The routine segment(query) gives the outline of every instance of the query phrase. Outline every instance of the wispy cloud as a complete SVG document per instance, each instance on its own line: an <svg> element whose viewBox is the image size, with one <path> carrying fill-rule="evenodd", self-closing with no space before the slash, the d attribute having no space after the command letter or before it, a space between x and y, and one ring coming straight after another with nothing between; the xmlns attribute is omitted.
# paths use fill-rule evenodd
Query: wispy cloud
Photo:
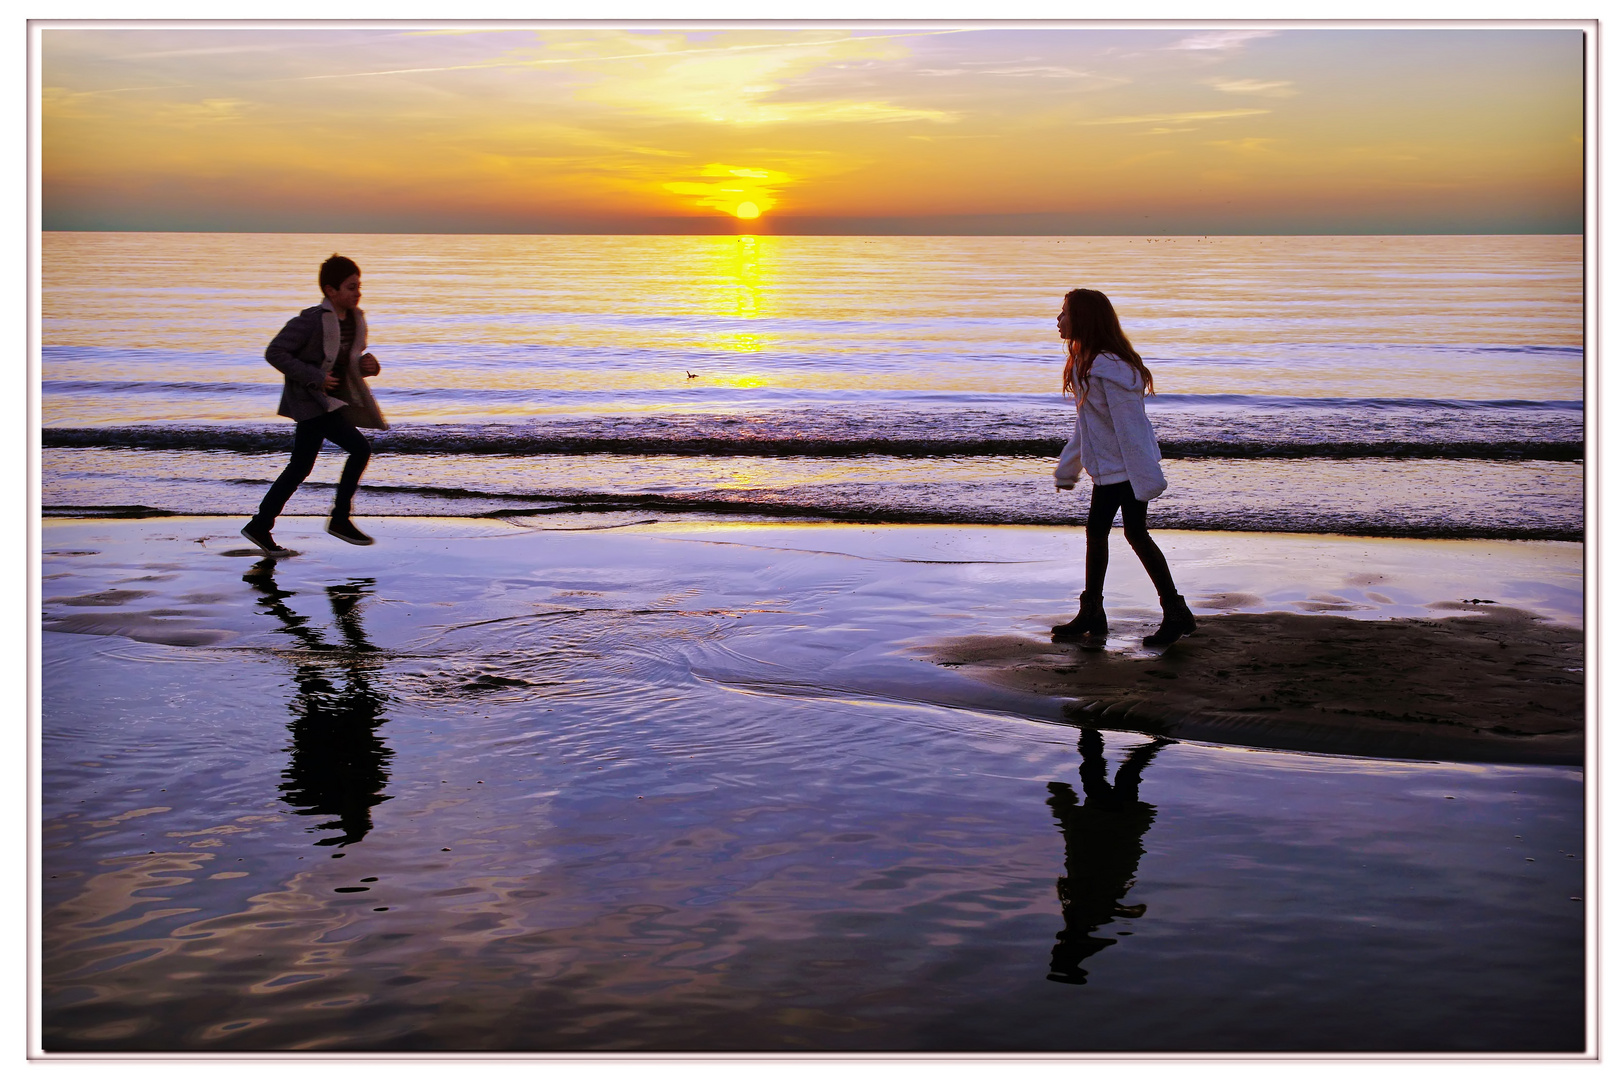
<svg viewBox="0 0 1620 1080"><path fill-rule="evenodd" d="M1251 79L1235 79L1223 80L1218 79L1209 81L1216 89L1226 93L1273 97L1294 97L1298 92L1291 81L1266 81Z"/></svg>
<svg viewBox="0 0 1620 1080"><path fill-rule="evenodd" d="M1081 126L1120 125L1127 124L1176 124L1268 114L1270 109L1235 109L1230 110L1174 113L1163 113L1090 119L1076 122Z"/></svg>
<svg viewBox="0 0 1620 1080"><path fill-rule="evenodd" d="M266 55L292 52L296 47L281 40L267 43L260 42L141 52L134 52L122 55L118 59L128 61L148 61L158 59L191 58L211 56L254 54Z"/></svg>
<svg viewBox="0 0 1620 1080"><path fill-rule="evenodd" d="M649 56L638 71L620 72L576 93L580 100L612 107L622 115L638 115L704 123L749 126L784 124L925 122L948 123L958 118L951 112L896 103L861 85L850 86L846 79L860 80L859 63L904 59L906 50L888 37L846 37L793 47L744 51L713 49L696 56L679 49L672 60Z"/></svg>
<svg viewBox="0 0 1620 1080"><path fill-rule="evenodd" d="M978 64L969 64L948 68L922 68L915 71L918 76L945 77L976 76L993 76L1005 78L1034 78L1080 80L1102 85L1121 85L1131 80L1120 76L1103 75L1085 70L1066 66L1012 63L993 66Z"/></svg>
<svg viewBox="0 0 1620 1080"><path fill-rule="evenodd" d="M499 59L469 64L398 68L298 76L296 80L322 80L510 68L537 68L584 65L606 62L645 60L689 56L734 54L755 51L808 50L855 41L874 42L968 32L966 28L958 29L923 30L906 33L853 37L847 36L807 41L783 41L667 49L649 43L649 48L636 52L612 54L582 54L559 57L536 57Z"/></svg>
<svg viewBox="0 0 1620 1080"><path fill-rule="evenodd" d="M1281 141L1275 138L1255 137L1234 140L1216 140L1208 141L1206 145L1228 150L1237 153L1257 153L1270 151L1273 145Z"/></svg>
<svg viewBox="0 0 1620 1080"><path fill-rule="evenodd" d="M1237 30L1208 32L1181 39L1167 47L1172 50L1205 51L1224 51L1238 48L1253 40L1275 36L1277 30Z"/></svg>

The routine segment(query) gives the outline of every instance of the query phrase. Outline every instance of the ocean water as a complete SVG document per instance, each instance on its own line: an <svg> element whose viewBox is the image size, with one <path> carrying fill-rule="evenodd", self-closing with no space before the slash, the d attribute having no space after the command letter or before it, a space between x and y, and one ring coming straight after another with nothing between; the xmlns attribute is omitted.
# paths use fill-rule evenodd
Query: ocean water
<svg viewBox="0 0 1620 1080"><path fill-rule="evenodd" d="M1051 462L1073 426L1073 406L1056 392L1063 352L1053 324L1063 292L1082 285L1107 291L1161 391L1148 401L1172 487L1152 508L1159 527L1437 537L1580 540L1584 528L1583 262L1580 237L618 237L47 233L42 239L42 494L46 513L250 513L285 461L292 424L274 416L281 376L261 356L284 320L319 299L314 267L335 249L361 264L374 351L385 367L372 386L393 427L380 434L356 510L361 516L607 514L636 518L718 514L886 522L1068 524L1084 511L1084 496L1052 492ZM328 454L288 508L290 514L324 514L342 461Z"/></svg>
<svg viewBox="0 0 1620 1080"><path fill-rule="evenodd" d="M1070 614L1083 543L1076 495L1053 493L1049 471L1074 415L1059 394L1058 298L1079 284L1109 291L1161 386L1151 404L1172 486L1152 516L1189 597L1248 595L1255 607L1407 618L1473 596L1580 623L1580 547L1583 532L1582 265L1578 237L1104 238L501 237L46 234L42 248L42 572L40 891L41 1036L50 1051L623 1051L1578 1052L1586 1041L1586 784L1582 768L1360 759L1075 729L1058 701L996 691L916 658L916 646L961 633L1036 633ZM351 549L319 531L342 455L325 457L276 532L299 557L261 561L235 534L285 460L291 424L273 417L280 379L261 351L286 318L315 301L314 267L336 249L363 265L381 405L390 416L356 507L382 542ZM1156 615L1149 586L1121 550L1109 600L1119 634L1139 637Z"/></svg>

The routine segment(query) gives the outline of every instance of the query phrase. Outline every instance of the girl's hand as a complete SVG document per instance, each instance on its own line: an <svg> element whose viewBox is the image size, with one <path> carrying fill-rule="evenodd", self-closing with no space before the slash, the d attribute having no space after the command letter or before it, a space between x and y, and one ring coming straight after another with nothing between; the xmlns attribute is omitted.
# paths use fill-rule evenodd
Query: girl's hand
<svg viewBox="0 0 1620 1080"><path fill-rule="evenodd" d="M331 391L337 389L340 383L337 377L329 374L325 378L322 387L323 391Z"/></svg>
<svg viewBox="0 0 1620 1080"><path fill-rule="evenodd" d="M359 365L360 374L364 377L371 377L380 373L380 363L371 353L366 353L360 358Z"/></svg>

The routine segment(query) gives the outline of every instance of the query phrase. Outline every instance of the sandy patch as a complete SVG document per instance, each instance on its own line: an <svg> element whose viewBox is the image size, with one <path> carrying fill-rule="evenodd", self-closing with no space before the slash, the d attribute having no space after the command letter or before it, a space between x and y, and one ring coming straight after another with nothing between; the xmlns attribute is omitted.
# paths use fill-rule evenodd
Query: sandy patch
<svg viewBox="0 0 1620 1080"><path fill-rule="evenodd" d="M1490 608L1479 614L1428 619L1359 620L1327 614L1237 613L1200 617L1200 631L1157 655L1129 656L1010 635L949 638L922 651L927 659L987 682L1012 689L1073 699L1065 714L1107 728L1232 744L1381 757L1532 763L1582 763L1584 752L1583 632L1512 608Z"/></svg>

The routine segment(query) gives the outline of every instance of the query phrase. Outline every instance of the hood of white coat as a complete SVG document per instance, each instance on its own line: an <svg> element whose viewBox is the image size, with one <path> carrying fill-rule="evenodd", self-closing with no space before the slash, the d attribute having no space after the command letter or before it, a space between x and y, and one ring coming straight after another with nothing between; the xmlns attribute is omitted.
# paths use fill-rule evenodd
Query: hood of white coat
<svg viewBox="0 0 1620 1080"><path fill-rule="evenodd" d="M1138 371L1128 363L1110 354L1100 354L1094 358L1090 373L1091 377L1105 379L1118 385L1125 389L1134 391L1143 389L1144 383Z"/></svg>

